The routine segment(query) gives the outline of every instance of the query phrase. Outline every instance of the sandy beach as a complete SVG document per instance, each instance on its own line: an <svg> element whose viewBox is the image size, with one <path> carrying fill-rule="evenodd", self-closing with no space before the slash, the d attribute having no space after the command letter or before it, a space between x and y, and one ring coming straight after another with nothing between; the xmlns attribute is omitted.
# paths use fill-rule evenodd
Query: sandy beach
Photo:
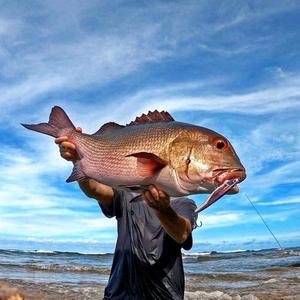
<svg viewBox="0 0 300 300"><path fill-rule="evenodd" d="M222 300L284 300L296 300L300 299L300 279L282 280L271 279L260 283L255 286L231 289L232 288L221 288L218 286L214 286L213 280L206 279L201 282L201 286L207 285L208 287L197 290L195 282L196 279L199 283L199 278L191 278L187 280L185 299L190 300L213 300L217 299ZM17 288L20 292L19 294L24 295L24 298L16 298L15 300L27 299L38 300L55 300L53 299L70 300L80 299L84 300L102 299L104 291L104 285L98 284L79 284L73 285L69 284L50 284L36 283L19 280L8 280L5 282L12 287ZM0 291L0 300L14 299L6 298L1 298L1 288ZM232 283L234 286L234 281Z"/></svg>

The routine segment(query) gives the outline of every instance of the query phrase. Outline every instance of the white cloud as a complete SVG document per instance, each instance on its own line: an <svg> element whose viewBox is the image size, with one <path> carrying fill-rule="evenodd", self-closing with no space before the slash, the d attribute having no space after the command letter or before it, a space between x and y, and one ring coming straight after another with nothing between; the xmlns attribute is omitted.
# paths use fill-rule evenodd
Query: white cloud
<svg viewBox="0 0 300 300"><path fill-rule="evenodd" d="M297 74L287 74L284 80L265 83L265 85L257 87L255 91L239 94L235 93L231 93L227 95L215 95L215 91L221 88L226 81L218 79L203 80L172 84L159 87L144 89L132 95L123 96L119 99L115 99L104 105L101 101L99 104L95 103L73 103L72 105L65 103L67 110L81 126L85 128L87 132L96 130L105 122L114 121L122 123L127 123L149 110L166 110L172 113L186 111L199 112L199 124L203 123L201 112L218 113L231 113L258 116L266 114L275 113L300 109L300 88L299 90L300 76ZM268 122L259 127L254 128L250 138L257 144L259 142L261 146L264 146L264 140L270 141L272 138L279 140L280 138L285 139L291 143L294 139L298 144L300 140L292 136L295 130L300 127L300 123L296 121L292 127L285 124L280 124L281 136L271 136L279 129L274 127L272 122ZM50 111L43 110L47 116L42 117L39 113L38 120L46 120ZM32 119L36 120L38 116L33 116ZM288 129L289 135L284 130Z"/></svg>
<svg viewBox="0 0 300 300"><path fill-rule="evenodd" d="M52 149L49 153L49 147L36 148L34 152L29 152L24 149L17 149L13 147L6 146L2 147L0 151L1 173L0 177L1 185L6 188L0 190L0 208L1 212L0 229L2 235L9 236L45 238L58 238L62 236L71 237L79 239L80 235L83 239L89 238L111 240L115 239L116 220L104 217L99 206L95 200L87 198L83 193L77 194L78 187L75 183L67 188L62 188L56 183L61 180L64 185L64 181L60 173L72 168L70 163L63 164L58 152L57 147L51 142ZM40 150L44 148L44 152Z"/></svg>
<svg viewBox="0 0 300 300"><path fill-rule="evenodd" d="M237 213L231 212L218 212L217 214L211 215L199 215L198 219L200 219L205 226L205 227L210 228L223 227L232 226L238 224L243 221L245 213L241 212Z"/></svg>
<svg viewBox="0 0 300 300"><path fill-rule="evenodd" d="M92 132L96 130L105 122L114 121L124 124L129 122L148 110L152 111L156 109L161 110L166 110L172 113L181 112L199 112L199 117L195 118L201 125L203 122L203 117L201 113L232 113L244 115L260 116L267 114L295 111L300 109L300 91L299 87L300 79L300 74L285 74L285 79L275 79L260 86L253 88L256 90L245 93L228 93L220 92L226 83L235 78L225 80L215 79L192 81L188 81L184 83L176 83L158 87L149 88L145 88L131 95L122 96L122 98L116 98L104 105L102 102L89 104L90 103L61 103L67 107L67 111L87 132ZM290 123L284 124L280 124L275 129L273 122L267 122L260 126L253 128L251 135L248 139L261 146L270 143L271 139L281 140L286 139L291 144L294 140L298 143L300 143L298 138L292 134L300 127L300 122L290 120L285 120L285 122L294 122L293 126L289 126ZM41 117L39 113L38 121L45 120L50 111L43 111L47 116ZM281 136L273 136L278 129L281 130ZM31 117L36 120L37 116ZM250 148L254 146L249 144ZM284 130L288 130L289 134Z"/></svg>
<svg viewBox="0 0 300 300"><path fill-rule="evenodd" d="M38 209L29 215L25 213L9 214L2 216L0 224L1 230L6 235L16 235L24 237L32 236L41 237L49 237L70 236L79 236L81 235L85 238L89 236L90 240L93 237L103 234L107 234L107 230L110 230L110 235L115 236L116 220L102 217L101 218L99 210L99 217L95 214L89 214L82 212L75 212L69 211L68 213L63 209L58 209L56 216L54 210L50 215L45 211L40 213Z"/></svg>
<svg viewBox="0 0 300 300"><path fill-rule="evenodd" d="M300 167L300 160L295 162L287 163L280 167L275 167L265 174L252 176L245 182L243 191L250 195L251 201L256 202L263 201L264 197L274 189L275 187L286 184L292 184L297 185L300 183L300 179L298 175ZM289 197L287 194L285 197Z"/></svg>
<svg viewBox="0 0 300 300"><path fill-rule="evenodd" d="M200 230L209 230L215 228L235 227L244 224L250 225L251 224L259 224L263 225L259 216L251 207L250 205L247 206L251 209L245 210L241 210L233 209L232 211L226 210L217 211L213 213L207 211L198 215L198 224L201 220L203 226ZM292 216L298 215L299 210L294 210L284 209L286 210L281 209L280 211L272 211L262 214L264 219L268 222L284 222Z"/></svg>
<svg viewBox="0 0 300 300"><path fill-rule="evenodd" d="M261 201L257 203L258 205L263 206L274 206L283 205L296 204L300 203L300 197L297 197L297 196L293 198L288 197L287 199L273 200L272 199L267 201L268 202L263 202Z"/></svg>
<svg viewBox="0 0 300 300"><path fill-rule="evenodd" d="M164 4L159 2L134 9L120 3L116 12L113 4L93 2L82 4L75 1L66 7L63 3L45 1L39 5L34 12L26 9L26 5L11 5L14 9L5 8L0 15L0 23L5 28L10 28L8 35L6 29L1 31L5 36L0 72L4 78L10 79L9 83L0 87L1 97L0 102L3 106L1 113L2 121L9 119L7 115L14 111L24 108L33 103L42 101L44 96L60 90L77 89L94 84L99 86L139 70L144 66L152 62L159 62L166 58L185 55L199 43L205 48L217 51L221 47L216 41L215 34L247 22L251 22L263 17L289 10L293 10L296 4L283 5L279 4L271 8L264 5L231 4L219 6L214 23L207 17L215 14L214 7L190 0L189 4L171 3ZM167 99L158 99L150 98L149 107L167 108L174 111L184 109L186 104L190 109L216 111L244 111L248 109L255 114L298 105L292 98L298 95L293 86L291 90L287 87L283 90L277 89L271 94L276 98L270 102L270 91L253 93L248 95L233 95L229 97L177 97L173 94ZM237 53L244 49L259 47L274 43L274 38L267 43L253 40L241 39L241 36L232 35L236 41L226 45L223 52ZM31 22L31 17L36 14L41 18L39 26ZM106 9L110 11L109 15L105 14ZM261 102L257 108L258 98ZM279 95L280 91L287 95ZM278 99L286 99L280 103ZM224 40L221 35L220 40Z"/></svg>
<svg viewBox="0 0 300 300"><path fill-rule="evenodd" d="M249 249L249 244L252 247L257 245L257 243L268 243L269 248L272 243L277 248L277 244L274 239L270 234L266 234L254 235L249 234L245 235L233 236L227 235L225 240L219 237L212 237L208 236L204 238L203 236L198 239L194 239L194 247L197 243L205 245L207 243L211 244L211 249L216 249L216 247L224 245L223 246L225 249L228 244L234 243L239 247L243 246L247 249ZM290 231L292 232L288 232L281 234L276 234L276 236L283 245L285 247L286 242L293 241L299 241L300 237L299 232L295 231Z"/></svg>
<svg viewBox="0 0 300 300"><path fill-rule="evenodd" d="M300 109L300 88L299 90L300 76L296 77L290 78L280 84L275 82L273 86L263 86L257 91L241 94L232 94L224 96L217 96L212 95L208 96L188 96L188 91L183 97L169 92L170 88L162 89L159 94L157 93L152 94L150 90L139 94L131 99L130 102L140 106L139 111L144 110L154 110L152 109L175 111L197 111L220 112L250 114L262 114L281 111L287 109ZM143 99L147 105L139 103L139 99Z"/></svg>

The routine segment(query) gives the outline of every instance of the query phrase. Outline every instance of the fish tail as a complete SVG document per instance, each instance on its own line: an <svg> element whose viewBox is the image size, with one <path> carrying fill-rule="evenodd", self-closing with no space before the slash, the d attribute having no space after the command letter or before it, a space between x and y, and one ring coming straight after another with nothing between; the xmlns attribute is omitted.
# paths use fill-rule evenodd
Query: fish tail
<svg viewBox="0 0 300 300"><path fill-rule="evenodd" d="M54 106L52 109L50 114L48 123L32 124L21 124L21 125L30 130L36 131L45 134L55 137L64 136L62 135L67 135L72 131L76 128L75 127L65 112L62 108L58 106Z"/></svg>

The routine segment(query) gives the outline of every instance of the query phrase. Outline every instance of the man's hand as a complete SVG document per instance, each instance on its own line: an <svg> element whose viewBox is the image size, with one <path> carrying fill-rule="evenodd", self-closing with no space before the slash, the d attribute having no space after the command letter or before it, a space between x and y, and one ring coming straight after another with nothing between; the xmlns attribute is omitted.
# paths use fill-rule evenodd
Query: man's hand
<svg viewBox="0 0 300 300"><path fill-rule="evenodd" d="M158 190L155 186L151 185L148 190L144 191L143 195L146 202L154 211L164 229L170 237L174 239L177 243L181 244L185 242L190 234L192 230L191 222L186 218L182 217L176 213L170 205L170 198L165 192Z"/></svg>
<svg viewBox="0 0 300 300"><path fill-rule="evenodd" d="M55 139L55 143L58 144L60 152L61 157L69 161L75 162L80 159L76 150L76 146L71 142L69 142L69 140L67 136L62 136ZM77 127L76 130L77 132L82 133L82 129L79 127Z"/></svg>
<svg viewBox="0 0 300 300"><path fill-rule="evenodd" d="M158 189L153 185L151 185L148 190L145 190L144 193L144 198L147 204L152 208L156 210L168 210L170 207L170 197L164 192Z"/></svg>

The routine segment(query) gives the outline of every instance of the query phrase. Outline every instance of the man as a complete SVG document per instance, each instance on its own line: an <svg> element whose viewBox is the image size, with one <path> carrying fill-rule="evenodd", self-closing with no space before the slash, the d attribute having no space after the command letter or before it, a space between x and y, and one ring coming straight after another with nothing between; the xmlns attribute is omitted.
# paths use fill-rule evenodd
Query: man
<svg viewBox="0 0 300 300"><path fill-rule="evenodd" d="M118 226L118 237L109 281L105 290L104 299L140 300L163 299L184 299L184 274L182 261L181 248L188 250L192 247L192 230L195 226L194 211L196 207L195 202L189 199L183 198L172 199L165 193L152 186L141 194L115 189L90 179L79 183L81 190L89 197L97 200L105 216L110 217L116 217ZM60 137L54 140L59 145L61 156L67 160L74 162L79 159L75 145L68 141L68 137ZM83 131L77 127L78 132Z"/></svg>

